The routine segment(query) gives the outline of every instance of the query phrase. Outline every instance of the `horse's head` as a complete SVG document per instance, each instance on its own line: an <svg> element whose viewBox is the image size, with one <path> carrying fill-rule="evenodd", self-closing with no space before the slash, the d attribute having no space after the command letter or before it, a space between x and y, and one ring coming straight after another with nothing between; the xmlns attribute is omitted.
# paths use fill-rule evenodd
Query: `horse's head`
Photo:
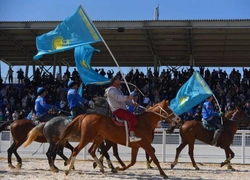
<svg viewBox="0 0 250 180"><path fill-rule="evenodd" d="M146 111L151 112L157 113L160 116L161 120L165 120L166 121L170 124L175 125L179 124L181 122L181 118L172 111L174 110L171 110L169 106L169 102L165 100L162 101L158 103L146 110Z"/></svg>
<svg viewBox="0 0 250 180"><path fill-rule="evenodd" d="M240 124L249 126L250 122L250 116L246 113L239 107L237 106L234 110L228 111L225 115L226 118L233 121L240 123Z"/></svg>

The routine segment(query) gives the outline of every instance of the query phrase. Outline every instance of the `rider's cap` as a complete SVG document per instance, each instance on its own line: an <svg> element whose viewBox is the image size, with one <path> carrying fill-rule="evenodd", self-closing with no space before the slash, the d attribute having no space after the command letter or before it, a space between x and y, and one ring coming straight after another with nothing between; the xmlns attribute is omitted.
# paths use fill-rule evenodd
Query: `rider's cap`
<svg viewBox="0 0 250 180"><path fill-rule="evenodd" d="M74 81L70 80L69 82L68 80L68 87L70 88L74 86L76 84L78 84Z"/></svg>
<svg viewBox="0 0 250 180"><path fill-rule="evenodd" d="M39 87L37 90L37 94L40 95L43 93L44 93L45 89L43 87Z"/></svg>

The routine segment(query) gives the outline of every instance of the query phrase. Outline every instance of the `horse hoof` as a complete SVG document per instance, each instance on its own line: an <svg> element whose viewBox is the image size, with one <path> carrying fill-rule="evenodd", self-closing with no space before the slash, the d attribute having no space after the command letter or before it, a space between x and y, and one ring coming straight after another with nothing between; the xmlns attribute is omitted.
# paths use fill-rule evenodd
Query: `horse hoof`
<svg viewBox="0 0 250 180"><path fill-rule="evenodd" d="M8 164L8 167L11 169L15 169L15 166L11 165L13 164Z"/></svg>
<svg viewBox="0 0 250 180"><path fill-rule="evenodd" d="M95 161L93 164L93 169L95 169L97 167L97 163Z"/></svg>
<svg viewBox="0 0 250 180"><path fill-rule="evenodd" d="M57 167L51 167L50 169L51 171L56 173L60 171L59 170Z"/></svg>
<svg viewBox="0 0 250 180"><path fill-rule="evenodd" d="M16 167L17 170L20 170L22 166L21 162L20 164L19 162Z"/></svg>
<svg viewBox="0 0 250 180"><path fill-rule="evenodd" d="M104 169L100 169L100 171L103 175L104 173Z"/></svg>
<svg viewBox="0 0 250 180"><path fill-rule="evenodd" d="M65 175L68 175L70 171L68 170L66 170L65 173Z"/></svg>
<svg viewBox="0 0 250 180"><path fill-rule="evenodd" d="M149 165L147 165L147 169L153 169L153 167Z"/></svg>
<svg viewBox="0 0 250 180"><path fill-rule="evenodd" d="M117 168L114 168L110 171L113 173L118 173L119 169L119 167L115 167Z"/></svg>
<svg viewBox="0 0 250 180"><path fill-rule="evenodd" d="M167 175L163 175L163 179L168 179L168 176Z"/></svg>
<svg viewBox="0 0 250 180"><path fill-rule="evenodd" d="M232 168L231 167L231 171L236 171L236 169Z"/></svg>
<svg viewBox="0 0 250 180"><path fill-rule="evenodd" d="M200 170L200 168L196 167L195 166L195 170Z"/></svg>
<svg viewBox="0 0 250 180"><path fill-rule="evenodd" d="M173 164L171 164L171 169L173 169L175 165Z"/></svg>
<svg viewBox="0 0 250 180"><path fill-rule="evenodd" d="M223 167L225 164L223 161L220 165L220 167Z"/></svg>

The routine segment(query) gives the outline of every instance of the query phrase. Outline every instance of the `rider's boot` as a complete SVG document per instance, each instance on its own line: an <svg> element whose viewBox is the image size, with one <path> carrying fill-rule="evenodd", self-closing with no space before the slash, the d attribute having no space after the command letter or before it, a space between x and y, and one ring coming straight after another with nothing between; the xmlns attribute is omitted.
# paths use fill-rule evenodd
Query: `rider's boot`
<svg viewBox="0 0 250 180"><path fill-rule="evenodd" d="M216 146L217 146L217 142L221 134L221 132L215 131L213 138L213 139L210 144Z"/></svg>

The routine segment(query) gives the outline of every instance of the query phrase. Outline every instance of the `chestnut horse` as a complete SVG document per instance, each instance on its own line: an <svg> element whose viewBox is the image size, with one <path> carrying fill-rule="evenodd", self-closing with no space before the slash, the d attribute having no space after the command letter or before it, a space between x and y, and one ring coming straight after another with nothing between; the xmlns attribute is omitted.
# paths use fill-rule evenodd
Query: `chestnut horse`
<svg viewBox="0 0 250 180"><path fill-rule="evenodd" d="M81 122L84 119L77 119L77 118L72 121L72 120L66 117L60 116L58 116L45 123L42 123L32 129L29 133L27 139L24 143L24 147L26 147L30 144L38 137L42 135L44 135L47 141L50 145L48 150L46 154L47 156L49 165L52 172L57 172L60 170L55 166L54 162L57 151L58 148L63 150L63 145L58 144L58 146L56 143L64 130L70 123L75 125L74 129L74 133L72 135L69 139L72 141L79 142L81 137L81 130L80 126ZM109 114L109 110L110 110L107 102L105 98L99 97L98 98L94 98L95 104L94 102L94 107L90 108L86 108L86 112L87 114L94 113L103 114L108 116ZM103 143L100 147L101 151L107 160L109 167L113 170L111 171L116 171L110 160L110 158L106 150ZM119 162L123 167L124 164L118 155L117 144L110 142L106 141L112 146L114 150L114 154ZM65 165L67 165L68 161L67 157L64 157L65 161Z"/></svg>
<svg viewBox="0 0 250 180"><path fill-rule="evenodd" d="M111 141L122 145L126 145L126 141L125 128L117 125L112 121L110 117L98 114L91 114L87 115L81 115L76 118L84 119L81 124L81 138L80 142L74 149L70 159L71 159L69 169L65 173L67 176L73 167L76 157L81 150L89 143L93 140L93 143L89 150L89 152L99 166L100 167L100 171L104 173L104 169L103 166L95 154L96 150L100 145L103 141L103 139L107 139ZM169 123L174 124L179 123L180 119L169 107L169 102L164 100L162 102L158 103L141 114L136 116L138 120L135 129L135 135L142 138L142 140L137 142L129 143L128 146L132 148L132 158L130 164L119 169L120 170L125 170L135 164L139 148L142 147L146 151L158 168L160 173L164 179L168 177L163 171L157 158L155 155L154 150L151 144L153 138L152 131L157 125L160 120L165 119ZM75 128L69 124L63 133L58 143L64 143L70 136L75 130Z"/></svg>
<svg viewBox="0 0 250 180"><path fill-rule="evenodd" d="M8 121L4 123L0 126L0 132L3 131L6 127L10 125L10 131L12 135L13 141L13 142L9 149L7 150L8 154L8 167L13 168L15 168L16 167L12 165L12 154L14 153L18 162L16 168L19 169L22 167L22 160L18 153L17 154L17 149L26 141L28 133L35 127L38 122L37 122L30 120L24 119L20 119L22 120ZM47 141L43 134L41 134L34 139L37 142L43 143L47 142ZM68 158L65 157L63 153L63 146L60 147L62 148L57 149L57 152L55 152L65 160L65 164L68 159ZM68 143L64 146L72 151L73 149L73 147Z"/></svg>
<svg viewBox="0 0 250 180"><path fill-rule="evenodd" d="M180 129L180 133L182 140L182 142L176 150L175 160L174 161L171 165L171 169L178 163L178 159L179 155L183 148L187 145L189 146L189 150L188 153L192 162L193 167L197 170L199 170L199 168L196 163L194 159L194 152L193 154L195 140L197 139L209 145L213 138L214 131L205 129L202 124L201 122L193 120L190 121L187 121L182 125ZM228 111L223 118L224 130L224 132L223 132L218 140L217 145L225 151L226 159L225 161L221 163L221 167L227 164L229 170L234 170L231 165L230 162L231 159L234 158L234 153L229 146L233 143L233 139L236 132L238 128L239 124L245 124L245 125L249 124L250 120L249 116L243 111L238 107L235 108L237 109L230 111Z"/></svg>

